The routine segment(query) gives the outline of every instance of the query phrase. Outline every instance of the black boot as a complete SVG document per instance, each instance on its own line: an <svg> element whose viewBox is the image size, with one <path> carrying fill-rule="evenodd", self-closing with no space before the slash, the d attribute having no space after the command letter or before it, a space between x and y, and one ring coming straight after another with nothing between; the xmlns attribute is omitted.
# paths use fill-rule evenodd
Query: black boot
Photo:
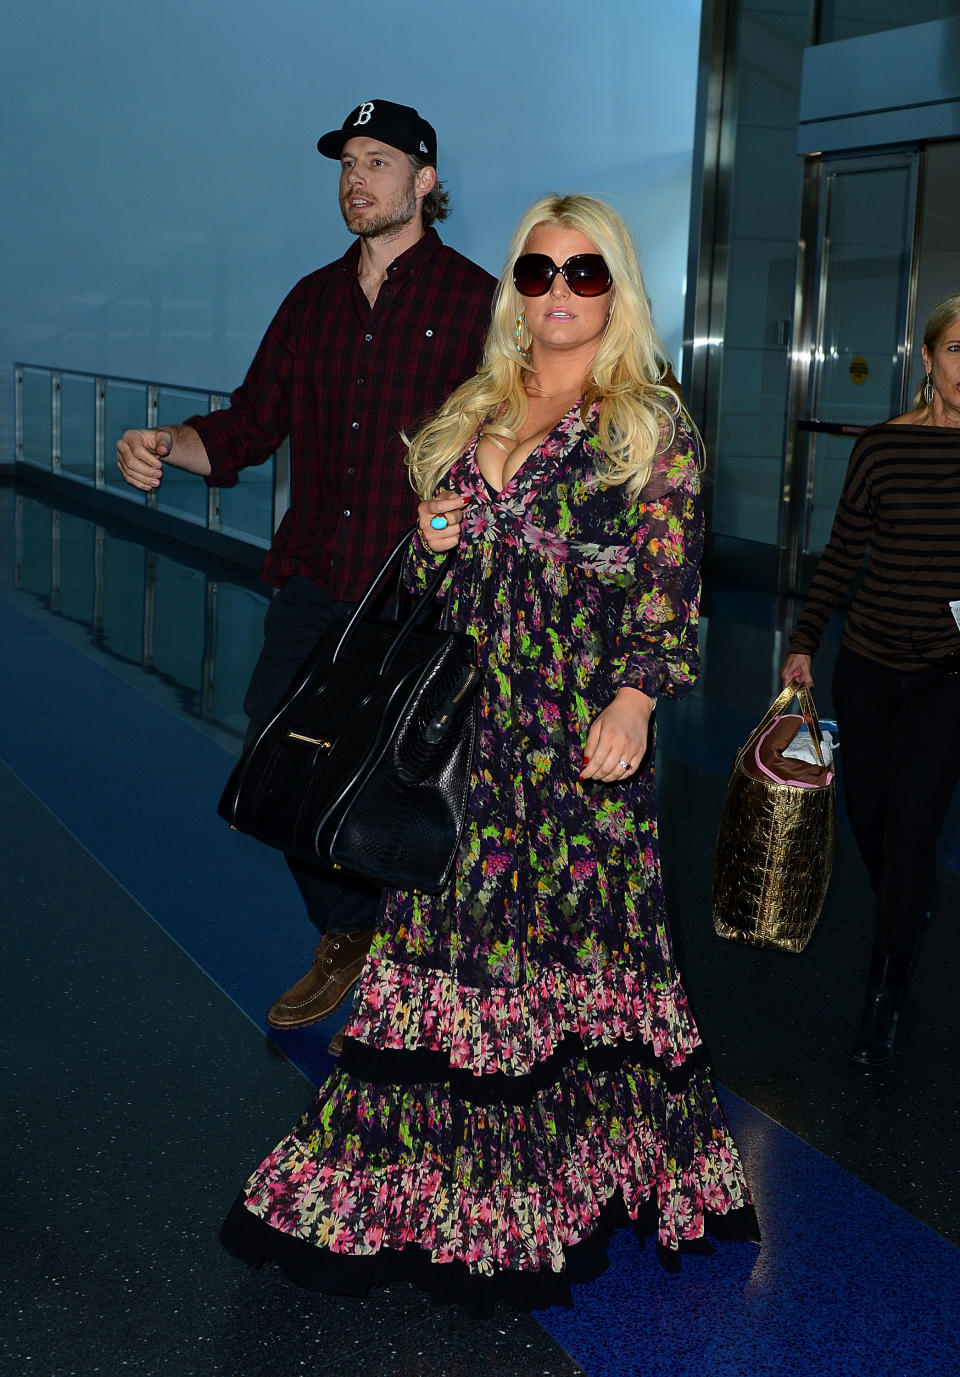
<svg viewBox="0 0 960 1377"><path fill-rule="evenodd" d="M863 1067L878 1067L888 1063L893 1054L900 1009L912 971L916 952L916 948L885 955L875 943L872 955L869 980L857 1037L848 1054L849 1060Z"/></svg>

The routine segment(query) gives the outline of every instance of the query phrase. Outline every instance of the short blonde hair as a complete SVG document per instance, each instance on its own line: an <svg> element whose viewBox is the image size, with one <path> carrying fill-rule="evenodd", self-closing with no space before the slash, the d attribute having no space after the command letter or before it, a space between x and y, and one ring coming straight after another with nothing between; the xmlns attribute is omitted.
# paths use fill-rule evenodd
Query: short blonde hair
<svg viewBox="0 0 960 1377"><path fill-rule="evenodd" d="M516 228L496 292L482 366L476 375L460 386L409 444L408 460L413 485L421 497L431 497L480 424L491 437L514 443L528 412L524 381L532 366L526 351L520 352L515 332L524 299L513 285L513 266L535 228L546 225L578 230L593 243L609 267L613 284L611 313L585 385L584 408L601 398L597 431L604 457L602 471L604 482L627 485L631 497L640 491L650 472L655 454L671 441L680 404L675 394L662 386L666 352L656 333L648 297L631 235L620 215L606 203L586 195L550 195L531 205Z"/></svg>

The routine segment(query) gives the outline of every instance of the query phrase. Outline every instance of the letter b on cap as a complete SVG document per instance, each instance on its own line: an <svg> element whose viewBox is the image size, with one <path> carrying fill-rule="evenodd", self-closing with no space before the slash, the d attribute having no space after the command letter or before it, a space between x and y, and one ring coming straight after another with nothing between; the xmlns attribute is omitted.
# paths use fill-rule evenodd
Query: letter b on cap
<svg viewBox="0 0 960 1377"><path fill-rule="evenodd" d="M354 127L366 124L371 118L374 108L374 102L364 102L359 108L358 116L354 123Z"/></svg>

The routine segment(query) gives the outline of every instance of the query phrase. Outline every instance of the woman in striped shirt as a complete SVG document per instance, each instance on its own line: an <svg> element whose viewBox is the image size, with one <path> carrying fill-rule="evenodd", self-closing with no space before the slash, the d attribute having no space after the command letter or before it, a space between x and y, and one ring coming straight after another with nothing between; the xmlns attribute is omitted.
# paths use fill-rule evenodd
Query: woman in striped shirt
<svg viewBox="0 0 960 1377"><path fill-rule="evenodd" d="M848 1056L864 1068L882 1065L892 1057L899 1013L933 897L938 839L960 772L960 619L960 549L960 293L940 302L927 322L922 350L925 376L911 412L867 429L854 446L829 542L820 561L782 671L783 681L814 685L810 662L827 624L859 570L868 546L867 564L845 622L833 682L833 700L843 746L844 795L851 826L877 899L873 951L860 1029Z"/></svg>

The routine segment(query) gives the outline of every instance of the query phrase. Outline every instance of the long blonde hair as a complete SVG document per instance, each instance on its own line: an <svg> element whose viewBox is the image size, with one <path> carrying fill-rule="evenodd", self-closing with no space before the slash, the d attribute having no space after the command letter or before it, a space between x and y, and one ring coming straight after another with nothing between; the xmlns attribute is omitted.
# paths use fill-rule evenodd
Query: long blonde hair
<svg viewBox="0 0 960 1377"><path fill-rule="evenodd" d="M596 398L601 398L597 432L604 456L601 472L606 484L625 484L631 498L639 492L650 473L654 455L672 439L680 399L661 384L666 352L656 333L647 294L631 236L621 217L608 204L587 195L550 195L532 205L518 224L496 292L482 364L477 374L459 387L407 446L411 483L422 498L431 497L480 424L490 437L513 445L528 413L524 378L532 369L526 341L523 354L517 349L516 323L524 301L512 283L513 266L534 228L544 225L580 230L596 247L608 265L613 283L613 308L592 365L583 400L583 415Z"/></svg>
<svg viewBox="0 0 960 1377"><path fill-rule="evenodd" d="M941 300L933 309L926 323L923 342L930 354L936 349L941 337L951 324L960 319L960 293ZM924 395L926 380L926 373L915 395L913 405L915 411L927 405Z"/></svg>

